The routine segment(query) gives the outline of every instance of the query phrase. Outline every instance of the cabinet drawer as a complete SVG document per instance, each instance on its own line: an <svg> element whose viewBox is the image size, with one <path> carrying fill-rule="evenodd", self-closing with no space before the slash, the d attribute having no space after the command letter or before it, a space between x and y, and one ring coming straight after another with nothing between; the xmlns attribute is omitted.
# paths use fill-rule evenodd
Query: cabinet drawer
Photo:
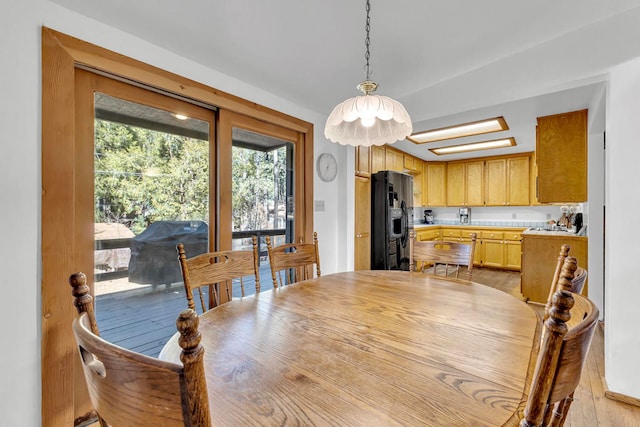
<svg viewBox="0 0 640 427"><path fill-rule="evenodd" d="M417 234L417 240L420 241L426 241L435 239L439 237L440 237L440 230L428 230L424 231L419 231Z"/></svg>
<svg viewBox="0 0 640 427"><path fill-rule="evenodd" d="M443 239L454 238L460 238L461 236L461 230L457 229L443 229L442 231L442 235Z"/></svg>
<svg viewBox="0 0 640 427"><path fill-rule="evenodd" d="M488 231L482 231L481 237L484 239L504 240L504 232Z"/></svg>
<svg viewBox="0 0 640 427"><path fill-rule="evenodd" d="M461 233L461 237L468 239L472 238L471 237L471 234L476 234L476 238L480 240L481 232L477 230L462 230Z"/></svg>
<svg viewBox="0 0 640 427"><path fill-rule="evenodd" d="M504 235L504 239L510 241L519 241L523 238L522 237L521 233L517 232L505 232Z"/></svg>

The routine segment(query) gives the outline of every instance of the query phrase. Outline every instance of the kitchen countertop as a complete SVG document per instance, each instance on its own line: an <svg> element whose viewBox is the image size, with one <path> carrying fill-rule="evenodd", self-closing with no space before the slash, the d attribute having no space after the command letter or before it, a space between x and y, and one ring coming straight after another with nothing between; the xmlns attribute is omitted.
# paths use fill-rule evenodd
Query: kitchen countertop
<svg viewBox="0 0 640 427"><path fill-rule="evenodd" d="M487 228L493 229L497 228L506 229L513 229L524 230L528 228L524 226L502 225L489 225L485 224L481 225L471 224L472 225L454 224L434 224L418 223L414 223L414 229L418 230L422 230L436 227L441 228L446 228L451 227L471 229L480 229Z"/></svg>
<svg viewBox="0 0 640 427"><path fill-rule="evenodd" d="M522 232L523 235L534 236L554 236L576 238L587 238L587 236L580 236L575 233L567 231L558 231L536 230L531 230L529 229Z"/></svg>

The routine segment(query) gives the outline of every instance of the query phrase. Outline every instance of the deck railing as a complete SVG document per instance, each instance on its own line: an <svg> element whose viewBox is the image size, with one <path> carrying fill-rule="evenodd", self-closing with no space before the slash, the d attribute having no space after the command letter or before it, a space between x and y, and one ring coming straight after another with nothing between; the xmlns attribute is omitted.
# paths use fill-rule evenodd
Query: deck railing
<svg viewBox="0 0 640 427"><path fill-rule="evenodd" d="M239 250L244 249L248 250L252 248L252 242L251 240L254 235L258 237L260 262L266 261L267 255L265 236L269 236L274 238L274 245L278 245L285 242L286 229L262 229L258 230L236 231L232 233L233 242L232 247L235 250ZM96 240L94 244L94 250L113 250L130 248L133 238L118 238L116 239ZM95 273L95 281L97 282L116 279L123 278L128 276L128 268L119 268L111 271L99 272Z"/></svg>

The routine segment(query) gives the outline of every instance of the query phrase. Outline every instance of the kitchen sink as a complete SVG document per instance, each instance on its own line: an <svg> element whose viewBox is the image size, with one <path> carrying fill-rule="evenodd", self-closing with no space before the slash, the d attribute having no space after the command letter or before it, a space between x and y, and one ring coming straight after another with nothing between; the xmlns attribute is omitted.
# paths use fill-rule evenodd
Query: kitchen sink
<svg viewBox="0 0 640 427"><path fill-rule="evenodd" d="M527 230L529 231L538 231L557 232L571 232L571 230L566 228L560 227L532 227Z"/></svg>

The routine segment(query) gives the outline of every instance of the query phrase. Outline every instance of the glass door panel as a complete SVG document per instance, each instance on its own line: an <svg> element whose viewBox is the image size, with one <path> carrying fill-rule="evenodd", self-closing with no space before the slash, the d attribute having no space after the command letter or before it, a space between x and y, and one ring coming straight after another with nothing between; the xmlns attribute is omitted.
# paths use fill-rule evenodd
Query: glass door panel
<svg viewBox="0 0 640 427"><path fill-rule="evenodd" d="M176 250L177 243L184 243L188 258L208 251L215 230L211 229L212 207L211 174L213 122L214 112L157 94L137 89L125 93L118 89L123 83L105 84L103 77L93 94L93 164L94 294L97 319L102 337L123 347L156 357L163 346L176 331L175 321L180 311L188 307ZM131 97L138 92L145 92L140 98Z"/></svg>
<svg viewBox="0 0 640 427"><path fill-rule="evenodd" d="M272 289L272 282L266 246L265 237L269 235L274 246L293 241L294 219L294 168L293 164L294 154L294 144L278 138L240 128L234 127L232 131L232 214L233 227L232 238L232 250L252 250L252 236L258 236L260 263L260 278L261 290ZM233 283L233 297L241 296L239 284ZM255 287L245 285L245 296L255 292Z"/></svg>

